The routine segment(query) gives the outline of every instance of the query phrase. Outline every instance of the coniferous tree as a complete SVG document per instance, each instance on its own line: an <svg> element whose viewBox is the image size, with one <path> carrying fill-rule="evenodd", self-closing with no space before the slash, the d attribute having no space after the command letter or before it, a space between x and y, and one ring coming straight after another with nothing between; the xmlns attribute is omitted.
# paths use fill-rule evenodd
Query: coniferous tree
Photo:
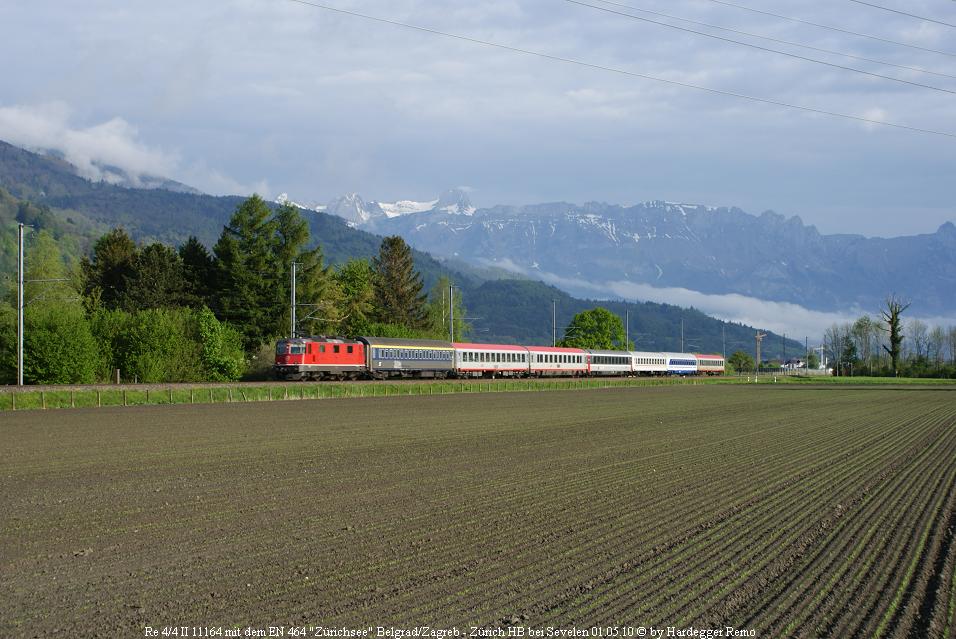
<svg viewBox="0 0 956 639"><path fill-rule="evenodd" d="M176 307L184 305L185 297L185 287L183 263L177 252L173 249L161 243L153 243L139 250L134 257L129 275L124 276L124 290L119 301L122 308L128 311Z"/></svg>
<svg viewBox="0 0 956 639"><path fill-rule="evenodd" d="M215 261L206 248L195 236L190 236L186 242L179 248L179 255L182 261L183 271L183 284L184 304L194 308L201 308L211 303L212 284L215 276Z"/></svg>
<svg viewBox="0 0 956 639"><path fill-rule="evenodd" d="M297 259L297 335L341 334L343 293L331 266L325 266L321 248L317 248L301 253Z"/></svg>
<svg viewBox="0 0 956 639"><path fill-rule="evenodd" d="M372 260L376 274L375 285L376 295L380 308L380 321L416 329L427 328L427 315L425 307L426 296L422 293L423 285L421 275L415 271L413 257L410 248L400 236L390 236L383 239L378 256Z"/></svg>
<svg viewBox="0 0 956 639"><path fill-rule="evenodd" d="M112 309L118 308L126 291L127 279L132 275L134 262L137 254L137 247L124 229L117 228L102 236L94 245L93 255L92 259L84 257L81 261L82 291L85 298L98 300L104 307Z"/></svg>
<svg viewBox="0 0 956 639"><path fill-rule="evenodd" d="M232 324L242 333L245 351L251 352L281 332L281 324L289 304L286 298L284 309L276 288L281 285L276 276L278 265L275 260L276 222L271 218L269 206L256 194L238 206L214 248L217 264L214 310L219 318Z"/></svg>

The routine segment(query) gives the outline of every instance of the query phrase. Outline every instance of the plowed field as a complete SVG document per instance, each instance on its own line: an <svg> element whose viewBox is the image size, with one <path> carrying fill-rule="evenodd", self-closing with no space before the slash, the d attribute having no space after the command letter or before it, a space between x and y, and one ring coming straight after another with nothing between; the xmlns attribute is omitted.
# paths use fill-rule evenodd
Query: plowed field
<svg viewBox="0 0 956 639"><path fill-rule="evenodd" d="M956 389L819 389L765 386L696 386L488 395L462 395L9 413L0 415L0 636L144 636L145 627L346 627L430 625L467 631L473 626L738 628L755 631L757 636L956 637Z"/></svg>

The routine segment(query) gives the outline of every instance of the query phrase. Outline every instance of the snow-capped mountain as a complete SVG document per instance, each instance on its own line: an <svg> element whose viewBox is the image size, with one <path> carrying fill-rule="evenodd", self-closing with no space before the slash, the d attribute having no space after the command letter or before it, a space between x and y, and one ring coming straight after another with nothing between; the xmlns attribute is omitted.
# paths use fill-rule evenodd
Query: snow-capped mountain
<svg viewBox="0 0 956 639"><path fill-rule="evenodd" d="M477 210L471 204L466 193L460 189L450 189L434 200L423 202L404 200L391 203L364 200L360 195L353 193L337 198L328 203L322 210L346 219L351 226L374 230L381 221L427 212L438 211L446 214L471 215Z"/></svg>
<svg viewBox="0 0 956 639"><path fill-rule="evenodd" d="M437 205L428 211L375 221L375 233L402 235L414 248L483 265L498 265L532 275L562 279L568 291L582 293L581 283L598 288L610 282L626 282L664 288L677 287L708 294L738 294L763 300L793 303L809 309L852 313L860 309L877 310L888 294L897 293L913 300L913 311L928 315L956 314L956 226L947 222L933 234L885 239L850 235L823 235L796 216L788 218L770 211L755 217L739 209L653 201L626 207L594 202L583 204L554 203L518 207L502 206L467 212L448 211Z"/></svg>

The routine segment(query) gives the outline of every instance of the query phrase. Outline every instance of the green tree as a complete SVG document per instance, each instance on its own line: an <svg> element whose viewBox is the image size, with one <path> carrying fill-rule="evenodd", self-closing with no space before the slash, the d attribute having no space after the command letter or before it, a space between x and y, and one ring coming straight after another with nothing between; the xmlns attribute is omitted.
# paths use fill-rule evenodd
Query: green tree
<svg viewBox="0 0 956 639"><path fill-rule="evenodd" d="M754 358L743 350L737 350L727 359L727 363L731 365L736 372L748 372L754 370Z"/></svg>
<svg viewBox="0 0 956 639"><path fill-rule="evenodd" d="M161 243L154 243L141 248L134 256L129 274L124 276L123 292L119 301L119 306L129 311L182 306L186 300L185 281L183 263L178 253L173 249Z"/></svg>
<svg viewBox="0 0 956 639"><path fill-rule="evenodd" d="M213 313L207 307L195 312L199 340L201 345L201 358L204 375L202 379L210 381L234 381L240 379L245 367L245 360L242 345L242 336L228 324L224 324L218 321Z"/></svg>
<svg viewBox="0 0 956 639"><path fill-rule="evenodd" d="M449 277L442 275L431 290L429 296L429 300L426 308L429 329L440 339L446 339L450 337L449 330L449 299L450 293L449 288L453 283ZM463 303L463 296L460 288L456 287L453 298L454 312L454 341L461 341L471 328L465 320L466 310Z"/></svg>
<svg viewBox="0 0 956 639"><path fill-rule="evenodd" d="M383 239L379 254L373 261L376 277L375 281L376 297L380 305L379 318L382 322L401 325L416 329L427 329L428 325L425 307L426 297L422 292L423 286L421 275L415 271L413 257L410 248L400 236L390 236Z"/></svg>
<svg viewBox="0 0 956 639"><path fill-rule="evenodd" d="M213 283L215 276L215 260L203 244L194 236L190 236L186 242L179 248L179 255L182 261L183 277L183 302L190 307L197 308L208 306L211 302Z"/></svg>
<svg viewBox="0 0 956 639"><path fill-rule="evenodd" d="M215 309L217 316L233 325L242 333L244 346L247 353L255 352L260 346L283 332L283 320L288 317L289 297L281 294L288 289L277 276L276 245L277 223L271 218L269 206L256 194L238 206L221 235L214 249L217 262L217 287L215 297Z"/></svg>
<svg viewBox="0 0 956 639"><path fill-rule="evenodd" d="M99 347L92 333L89 322L81 305L75 303L61 306L48 304L35 307L25 314L24 347L24 382L32 384L94 383L99 356Z"/></svg>
<svg viewBox="0 0 956 639"><path fill-rule="evenodd" d="M630 346L625 344L625 334L623 322L620 317L601 306L596 308L581 312L575 315L565 330L565 335L559 342L560 346L579 348L613 350L630 350Z"/></svg>
<svg viewBox="0 0 956 639"><path fill-rule="evenodd" d="M343 312L343 293L332 266L325 266L321 248L317 248L301 253L297 259L297 320L297 335L337 334L342 331Z"/></svg>
<svg viewBox="0 0 956 639"><path fill-rule="evenodd" d="M369 335L373 334L369 329L377 313L375 302L375 272L368 260L358 259L353 259L341 266L334 275L341 294L339 315L341 319L340 328L341 333L348 336Z"/></svg>
<svg viewBox="0 0 956 639"><path fill-rule="evenodd" d="M124 296L128 279L132 274L137 251L135 243L123 229L117 228L98 239L94 245L92 258L84 257L81 261L82 291L84 296L103 305L107 308L118 308Z"/></svg>

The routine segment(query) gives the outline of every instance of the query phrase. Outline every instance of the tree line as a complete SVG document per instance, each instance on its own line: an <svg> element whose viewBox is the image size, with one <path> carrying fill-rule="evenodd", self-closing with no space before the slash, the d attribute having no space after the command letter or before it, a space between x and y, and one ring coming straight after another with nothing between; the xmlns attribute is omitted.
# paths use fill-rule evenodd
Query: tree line
<svg viewBox="0 0 956 639"><path fill-rule="evenodd" d="M326 264L321 248L310 246L308 225L294 205L271 207L256 194L239 204L211 251L193 236L176 249L159 242L139 245L121 228L113 229L95 241L91 254L71 264L48 231L34 233L26 258L25 377L26 383L87 383L113 381L117 368L125 382L225 381L265 374L271 365L274 341L291 331L291 268L296 262L296 334L368 335L448 339L448 277L441 278L427 295L407 244L398 236L384 238L378 255L370 259L352 259L336 268ZM13 288L0 303L0 377L5 384L15 381L16 351L16 292ZM459 297L454 308L456 340L469 330Z"/></svg>
<svg viewBox="0 0 956 639"><path fill-rule="evenodd" d="M903 315L910 305L892 295L886 301L878 319L865 314L853 322L835 323L825 331L823 344L829 365L837 376L862 375L916 377L943 377L956 378L956 326L931 326L919 319L906 320Z"/></svg>
<svg viewBox="0 0 956 639"><path fill-rule="evenodd" d="M825 366L836 376L880 376L956 378L956 326L931 326L919 319L906 320L903 314L911 305L894 294L886 299L878 317L864 315L852 322L835 323L825 330L822 345ZM754 370L754 358L747 352L738 350L727 359L728 369L745 372ZM807 359L807 368L816 368L821 361L815 351L809 351Z"/></svg>

